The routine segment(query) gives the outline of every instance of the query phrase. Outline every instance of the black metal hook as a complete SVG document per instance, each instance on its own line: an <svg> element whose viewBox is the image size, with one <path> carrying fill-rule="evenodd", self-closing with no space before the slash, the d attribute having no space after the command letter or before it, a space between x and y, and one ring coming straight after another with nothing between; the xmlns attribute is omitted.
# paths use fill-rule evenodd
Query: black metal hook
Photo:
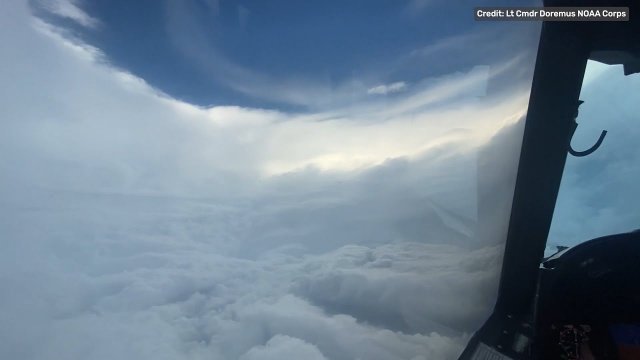
<svg viewBox="0 0 640 360"><path fill-rule="evenodd" d="M607 133L607 130L602 130L602 131L598 139L594 145L588 149L583 151L577 151L572 148L571 144L569 144L569 153L574 156L577 157L583 157L589 155L597 150L601 145Z"/></svg>
<svg viewBox="0 0 640 360"><path fill-rule="evenodd" d="M601 145L608 131L603 130L595 144L588 149L583 151L577 151L573 149L570 141L568 150L570 154L576 157L582 157L587 156L591 154L597 150ZM572 130L570 139L572 139L576 129L578 125L575 119L578 115L578 107L585 101L579 100L575 116Z"/></svg>

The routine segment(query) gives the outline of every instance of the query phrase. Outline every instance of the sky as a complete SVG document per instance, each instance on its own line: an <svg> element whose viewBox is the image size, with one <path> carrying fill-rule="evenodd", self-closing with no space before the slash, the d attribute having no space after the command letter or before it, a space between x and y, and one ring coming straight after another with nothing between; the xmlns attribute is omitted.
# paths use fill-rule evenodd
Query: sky
<svg viewBox="0 0 640 360"><path fill-rule="evenodd" d="M321 4L210 1L98 2L46 0L6 2L0 12L0 40L7 50L0 55L0 242L0 323L0 357L11 359L455 359L474 330L485 320L494 301L540 24L473 23L470 7L434 1L325 2ZM571 174L562 185L584 184L592 198L580 196L556 212L566 221L557 234L584 221L570 217L579 206L609 199L609 193L590 191L601 186L591 174L611 175L624 166L600 160L601 168L568 164ZM607 70L590 79L591 98L629 91L637 82L600 83ZM612 128L599 154L619 154ZM634 103L627 101L618 119L631 122ZM585 138L601 124L585 120ZM604 113L608 103L594 104L592 114ZM601 217L596 231L612 224ZM637 217L627 208L626 224ZM594 204L584 215L598 213ZM621 215L611 207L609 218Z"/></svg>
<svg viewBox="0 0 640 360"><path fill-rule="evenodd" d="M511 34L499 31L499 26L475 23L469 19L470 5L463 2L451 4L446 2L421 0L391 1L324 1L311 4L292 1L203 0L199 1L136 1L82 2L66 0L31 0L32 10L43 20L63 27L68 34L101 50L108 58L109 64L132 73L173 98L201 106L234 105L301 111L326 107L347 106L373 95L388 95L406 90L418 80L454 72L471 66L496 63L506 50L485 41L486 47L469 50L463 36L492 36L507 40ZM534 31L531 26L515 25L522 31ZM510 39L516 47L527 46Z"/></svg>
<svg viewBox="0 0 640 360"><path fill-rule="evenodd" d="M634 144L640 133L637 123L637 102L634 95L640 90L640 78L637 74L625 76L621 66L609 66L595 62L589 62L580 97L585 102L581 106L577 121L579 125L572 141L572 146L577 150L589 149L599 137L602 130L608 131L604 141L600 148L590 156L582 158L568 157L562 182L549 238L549 245L574 245L601 236L640 229L640 211L632 199L640 197L640 190L635 181L638 175L638 164L640 160L640 152Z"/></svg>

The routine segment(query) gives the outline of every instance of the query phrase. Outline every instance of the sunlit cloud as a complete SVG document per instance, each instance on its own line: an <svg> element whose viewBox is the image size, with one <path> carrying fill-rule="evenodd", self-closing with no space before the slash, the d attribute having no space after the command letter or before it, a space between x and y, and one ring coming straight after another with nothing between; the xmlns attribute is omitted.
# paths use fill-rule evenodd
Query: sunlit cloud
<svg viewBox="0 0 640 360"><path fill-rule="evenodd" d="M385 95L391 93L395 93L403 91L407 88L407 84L404 82L396 82L386 85L380 85L367 89L367 93L371 95Z"/></svg>

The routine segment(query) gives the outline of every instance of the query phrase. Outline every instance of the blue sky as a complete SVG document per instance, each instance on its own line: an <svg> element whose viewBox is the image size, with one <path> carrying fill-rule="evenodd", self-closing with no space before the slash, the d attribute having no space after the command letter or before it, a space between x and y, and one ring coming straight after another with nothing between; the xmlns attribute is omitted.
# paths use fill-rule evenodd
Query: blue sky
<svg viewBox="0 0 640 360"><path fill-rule="evenodd" d="M398 92L426 78L466 70L475 65L489 65L504 59L505 55L531 48L533 44L524 44L513 39L512 33L503 31L504 25L470 21L473 7L483 3L432 1L423 0L326 1L321 2L208 0L196 1L108 1L66 2L55 0L32 0L32 9L41 17L68 30L72 35L101 50L109 63L132 73L172 97L202 106L234 105L305 111L311 108L344 105L367 97L368 89L393 84L404 84L393 88ZM492 47L489 38L495 43L511 42L511 47ZM533 27L520 24L510 24L521 32ZM468 36L476 37L475 41L461 41ZM77 11L60 11L73 6ZM491 5L501 4L492 0Z"/></svg>

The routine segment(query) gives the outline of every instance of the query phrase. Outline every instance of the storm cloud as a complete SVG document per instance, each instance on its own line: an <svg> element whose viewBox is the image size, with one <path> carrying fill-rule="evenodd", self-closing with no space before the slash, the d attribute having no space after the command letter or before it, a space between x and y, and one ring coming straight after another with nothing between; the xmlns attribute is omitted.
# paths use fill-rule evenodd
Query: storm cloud
<svg viewBox="0 0 640 360"><path fill-rule="evenodd" d="M102 52L76 39L72 33L31 15L26 4L10 3L0 15L0 40L11 49L0 57L1 92L0 211L0 323L0 357L11 359L415 359L454 359L493 306L522 130L522 118L527 98L526 87L497 99L486 94L486 82L520 68L523 59L511 59L495 66L479 66L416 83L386 104L363 102L352 106L301 113L231 106L204 108L173 99L134 75L110 65ZM76 7L64 13L78 21L84 18ZM481 203L492 204L485 212Z"/></svg>

